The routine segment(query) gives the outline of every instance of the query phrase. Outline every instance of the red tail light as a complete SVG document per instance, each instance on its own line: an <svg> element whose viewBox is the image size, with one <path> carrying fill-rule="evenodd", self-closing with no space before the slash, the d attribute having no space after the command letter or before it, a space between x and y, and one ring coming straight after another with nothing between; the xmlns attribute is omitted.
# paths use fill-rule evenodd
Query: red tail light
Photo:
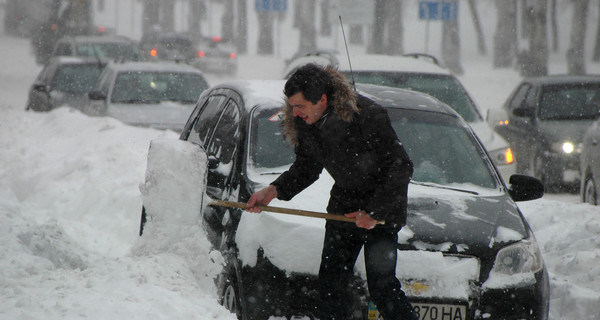
<svg viewBox="0 0 600 320"><path fill-rule="evenodd" d="M232 52L231 54L230 52L229 58L232 59L232 60L236 58L236 54Z"/></svg>
<svg viewBox="0 0 600 320"><path fill-rule="evenodd" d="M205 57L205 52L201 50L198 50L197 53L197 57L201 58Z"/></svg>
<svg viewBox="0 0 600 320"><path fill-rule="evenodd" d="M150 56L153 57L157 57L158 53L156 48L152 48L150 51Z"/></svg>

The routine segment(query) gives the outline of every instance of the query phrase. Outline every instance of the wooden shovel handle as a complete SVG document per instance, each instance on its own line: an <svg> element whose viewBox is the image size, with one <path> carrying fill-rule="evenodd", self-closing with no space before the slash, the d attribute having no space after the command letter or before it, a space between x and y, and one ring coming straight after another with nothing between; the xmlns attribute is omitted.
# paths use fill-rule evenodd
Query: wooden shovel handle
<svg viewBox="0 0 600 320"><path fill-rule="evenodd" d="M325 219L332 220L342 221L355 223L355 218L346 217L345 215L329 214L319 212L303 210L286 208L269 206L258 205L257 207L264 211L286 214L319 218ZM244 209L246 209L246 203L234 202L212 199L210 205ZM385 221L377 221L377 224L385 224Z"/></svg>

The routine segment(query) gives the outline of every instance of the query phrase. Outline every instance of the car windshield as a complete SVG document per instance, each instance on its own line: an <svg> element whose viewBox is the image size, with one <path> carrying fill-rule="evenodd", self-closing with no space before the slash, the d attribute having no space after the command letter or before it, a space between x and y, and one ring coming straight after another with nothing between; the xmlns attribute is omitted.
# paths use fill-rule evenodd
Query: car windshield
<svg viewBox="0 0 600 320"><path fill-rule="evenodd" d="M199 74L189 73L132 71L130 72L122 72L117 75L114 86L111 99L112 103L159 103L163 101L174 101L189 104L196 103L200 95L208 86L204 78Z"/></svg>
<svg viewBox="0 0 600 320"><path fill-rule="evenodd" d="M113 58L123 58L129 60L136 60L138 56L136 49L132 45L113 43L87 43L78 45L76 49L78 56L100 57L102 58L106 57Z"/></svg>
<svg viewBox="0 0 600 320"><path fill-rule="evenodd" d="M375 84L413 90L431 95L451 107L458 113L468 122L480 121L481 117L472 101L464 88L454 77L447 75L442 75L415 73L408 73L381 71L360 71L353 73L354 80L358 83Z"/></svg>
<svg viewBox="0 0 600 320"><path fill-rule="evenodd" d="M437 113L399 109L388 109L392 124L415 166L413 181L449 186L456 185L473 185L478 187L494 189L497 185L493 174L491 164L487 161L484 153L470 132L454 117ZM254 171L266 174L282 173L295 159L293 149L285 140L281 132L281 112L277 109L265 109L253 112L250 145L250 152L251 166Z"/></svg>
<svg viewBox="0 0 600 320"><path fill-rule="evenodd" d="M580 119L594 119L600 110L600 83L586 84L579 83L571 85L563 85L547 86L543 88L539 108L539 118L542 120L557 120Z"/></svg>
<svg viewBox="0 0 600 320"><path fill-rule="evenodd" d="M104 67L104 64L97 64L76 64L64 65L59 68L53 80L53 85L52 83L53 90L72 93L86 93L92 91L95 85L96 81L99 77Z"/></svg>
<svg viewBox="0 0 600 320"><path fill-rule="evenodd" d="M176 38L165 38L160 41L160 42L165 49L184 52L193 48L193 44L190 40L186 39Z"/></svg>

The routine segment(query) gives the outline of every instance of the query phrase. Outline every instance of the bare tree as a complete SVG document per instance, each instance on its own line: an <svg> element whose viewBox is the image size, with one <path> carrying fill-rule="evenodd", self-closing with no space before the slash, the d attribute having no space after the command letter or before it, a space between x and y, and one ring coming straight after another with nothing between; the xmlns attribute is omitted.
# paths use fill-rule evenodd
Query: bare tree
<svg viewBox="0 0 600 320"><path fill-rule="evenodd" d="M371 44L368 49L367 49L369 53L382 54L383 52L383 43L385 27L385 16L386 18L385 10L385 6L386 0L375 0L375 17L371 35Z"/></svg>
<svg viewBox="0 0 600 320"><path fill-rule="evenodd" d="M258 54L263 55L269 55L274 53L274 18L275 16L273 12L267 11L257 11L258 18L259 28L258 49L257 50Z"/></svg>
<svg viewBox="0 0 600 320"><path fill-rule="evenodd" d="M154 26L159 25L160 9L160 0L144 0L143 13L142 27L144 33L152 31Z"/></svg>
<svg viewBox="0 0 600 320"><path fill-rule="evenodd" d="M316 42L316 23L315 19L316 13L316 0L302 0L297 8L300 10L300 14L297 16L299 20L298 22L298 26L300 30L299 51L305 51L314 49L317 47Z"/></svg>
<svg viewBox="0 0 600 320"><path fill-rule="evenodd" d="M517 0L495 0L497 12L497 23L494 38L494 47L493 64L494 68L506 68L513 65L513 60L516 56L517 52L517 46L518 42L516 24L517 26Z"/></svg>
<svg viewBox="0 0 600 320"><path fill-rule="evenodd" d="M232 41L234 37L234 12L235 14L234 7L234 0L223 0L224 5L224 9L223 13L221 17L221 38L227 41Z"/></svg>
<svg viewBox="0 0 600 320"><path fill-rule="evenodd" d="M598 19L596 29L596 35L594 48L592 60L595 62L596 62L600 61L600 19ZM599 10L599 15L600 13L600 5L598 6Z"/></svg>
<svg viewBox="0 0 600 320"><path fill-rule="evenodd" d="M468 3L472 18L475 28L477 36L478 52L482 55L486 55L487 51L485 43L485 39L481 25L477 9L475 0L469 0Z"/></svg>
<svg viewBox="0 0 600 320"><path fill-rule="evenodd" d="M387 16L386 20L388 21L387 28L387 36L388 40L387 43L388 45L385 50L386 54L393 55L400 55L404 53L403 43L404 39L404 31L402 15L402 1L393 1L387 1L387 5L386 12Z"/></svg>
<svg viewBox="0 0 600 320"><path fill-rule="evenodd" d="M161 9L160 24L162 31L174 31L174 24L175 13L174 15L175 0L161 0L160 3Z"/></svg>
<svg viewBox="0 0 600 320"><path fill-rule="evenodd" d="M572 27L570 40L571 40L570 46L567 52L566 56L569 74L585 74L584 43L587 24L587 13L589 4L589 0L571 0L573 5Z"/></svg>
<svg viewBox="0 0 600 320"><path fill-rule="evenodd" d="M321 3L321 17L320 22L321 20L320 29L320 35L323 36L330 36L332 32L332 26L330 20L330 15L329 11L331 4L330 5L331 0L322 0Z"/></svg>
<svg viewBox="0 0 600 320"><path fill-rule="evenodd" d="M238 53L243 54L247 52L248 30L247 29L248 24L247 13L247 0L237 0L237 31L235 35L235 43Z"/></svg>
<svg viewBox="0 0 600 320"><path fill-rule="evenodd" d="M552 42L552 48L553 52L558 52L559 48L558 27L556 6L557 4L556 0L549 0L551 1L550 6L550 27Z"/></svg>
<svg viewBox="0 0 600 320"><path fill-rule="evenodd" d="M527 8L528 20L529 49L520 53L519 58L520 69L523 76L540 76L547 75L548 71L548 55L547 22L548 0L534 0L529 3Z"/></svg>
<svg viewBox="0 0 600 320"><path fill-rule="evenodd" d="M453 72L457 74L463 74L463 69L461 64L459 24L458 13L455 13L456 19L449 19L442 22L442 45L441 50L442 54L442 58L446 66ZM457 9L458 5L457 0L453 0L451 1L445 1L445 3L455 3Z"/></svg>
<svg viewBox="0 0 600 320"><path fill-rule="evenodd" d="M190 0L189 3L190 6L188 22L188 30L196 40L200 39L202 34L201 29L201 25L200 23L202 19L206 18L206 9L205 5L204 0Z"/></svg>

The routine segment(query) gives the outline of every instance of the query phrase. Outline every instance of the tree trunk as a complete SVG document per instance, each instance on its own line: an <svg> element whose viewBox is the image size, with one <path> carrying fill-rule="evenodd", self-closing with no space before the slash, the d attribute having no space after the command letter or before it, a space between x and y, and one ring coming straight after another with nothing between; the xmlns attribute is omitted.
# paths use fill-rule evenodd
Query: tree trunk
<svg viewBox="0 0 600 320"><path fill-rule="evenodd" d="M247 49L248 33L247 26L248 22L247 15L247 4L246 0L237 0L237 10L238 14L237 23L238 21L237 27L237 31L235 37L235 45L237 49L238 53L243 54L247 53Z"/></svg>
<svg viewBox="0 0 600 320"><path fill-rule="evenodd" d="M480 19L479 18L475 0L469 0L468 3L472 18L475 28L477 35L478 50L479 54L483 55L487 55L487 51L485 43L485 39L481 25Z"/></svg>
<svg viewBox="0 0 600 320"><path fill-rule="evenodd" d="M385 28L385 6L386 0L375 0L375 15L371 38L372 39L371 44L367 49L367 52L377 54L383 54L383 43Z"/></svg>
<svg viewBox="0 0 600 320"><path fill-rule="evenodd" d="M224 0L224 9L223 13L221 17L221 38L225 41L233 41L234 37L234 20L235 22L234 15L235 11L234 10L234 0Z"/></svg>
<svg viewBox="0 0 600 320"><path fill-rule="evenodd" d="M363 25L357 25L354 24L350 25L349 39L349 43L354 44L362 45L364 42L363 37Z"/></svg>
<svg viewBox="0 0 600 320"><path fill-rule="evenodd" d="M201 27L200 21L206 16L206 9L204 6L204 0L190 0L189 4L190 6L188 22L188 29L191 34L195 40L199 40L202 36Z"/></svg>
<svg viewBox="0 0 600 320"><path fill-rule="evenodd" d="M320 35L323 36L331 36L332 32L332 26L329 15L330 15L329 8L330 10L330 0L322 0L321 3L321 18Z"/></svg>
<svg viewBox="0 0 600 320"><path fill-rule="evenodd" d="M517 22L517 4L516 0L495 0L497 12L497 20L496 31L494 37L494 49L493 64L494 68L507 68L513 66L513 60L516 56L517 50L517 34L516 30Z"/></svg>
<svg viewBox="0 0 600 320"><path fill-rule="evenodd" d="M258 47L257 51L259 55L270 55L274 53L274 38L273 34L274 30L273 23L274 25L274 16L272 12L264 11L257 12L257 16L258 14L259 32Z"/></svg>
<svg viewBox="0 0 600 320"><path fill-rule="evenodd" d="M316 8L316 0L302 0L300 7L301 11L298 17L299 19L300 38L299 39L299 52L306 51L316 49L316 29L315 25Z"/></svg>
<svg viewBox="0 0 600 320"><path fill-rule="evenodd" d="M572 0L573 8L572 25L570 41L571 40L569 48L566 55L568 66L568 73L578 75L585 74L584 43L587 24L587 15L589 4L589 0Z"/></svg>
<svg viewBox="0 0 600 320"><path fill-rule="evenodd" d="M387 26L388 30L387 34L388 40L388 45L386 49L386 53L390 55L400 55L404 53L403 44L404 37L403 34L404 30L403 26L402 13L402 1L387 1L387 9L386 11L388 24Z"/></svg>
<svg viewBox="0 0 600 320"><path fill-rule="evenodd" d="M161 0L160 4L161 6L161 12L160 23L162 31L170 32L174 31L174 17L175 15L174 10L175 0Z"/></svg>
<svg viewBox="0 0 600 320"><path fill-rule="evenodd" d="M144 0L143 15L142 25L144 33L151 32L155 26L159 26L160 8L160 4L159 0Z"/></svg>
<svg viewBox="0 0 600 320"><path fill-rule="evenodd" d="M551 30L552 38L552 48L553 52L558 52L559 48L558 27L557 17L556 6L556 0L549 0L551 1L550 8Z"/></svg>
<svg viewBox="0 0 600 320"><path fill-rule="evenodd" d="M595 62L596 62L600 61L600 19L598 19L596 31L595 45L594 48L592 60ZM600 5L598 6L599 10L599 15L600 13Z"/></svg>
<svg viewBox="0 0 600 320"><path fill-rule="evenodd" d="M531 19L529 25L529 50L520 54L521 75L526 77L547 75L548 71L548 51L547 24L548 0L534 0L531 6L528 10L531 14Z"/></svg>
<svg viewBox="0 0 600 320"><path fill-rule="evenodd" d="M441 50L442 54L442 58L446 66L454 73L459 75L463 73L463 69L461 63L460 46L459 21L458 17L458 13L456 13L456 21L443 21L442 24L443 31L442 32L442 46ZM457 2L457 0L447 1L445 2Z"/></svg>

